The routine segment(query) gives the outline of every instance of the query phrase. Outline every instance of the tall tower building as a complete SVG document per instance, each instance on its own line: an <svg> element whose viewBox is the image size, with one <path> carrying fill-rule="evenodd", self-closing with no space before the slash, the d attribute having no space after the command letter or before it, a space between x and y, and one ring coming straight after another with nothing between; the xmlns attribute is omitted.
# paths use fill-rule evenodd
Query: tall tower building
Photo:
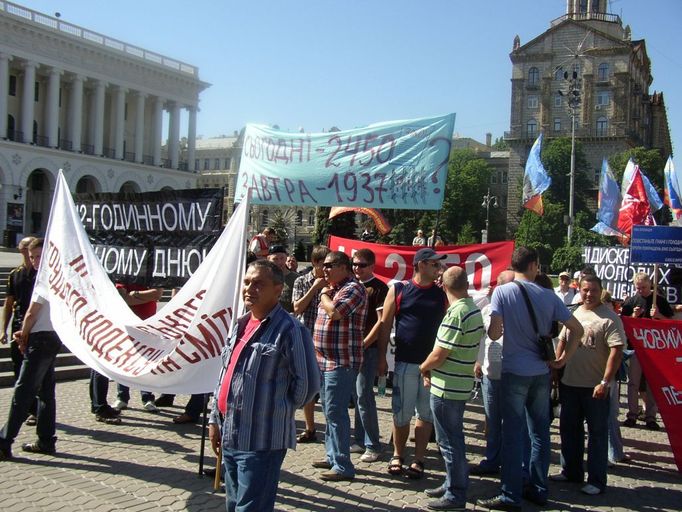
<svg viewBox="0 0 682 512"><path fill-rule="evenodd" d="M662 91L650 93L649 88L653 80L651 65L644 40L632 40L630 26L624 26L619 16L607 12L607 0L567 0L565 14L551 22L547 31L523 45L516 36L510 57L512 63L511 130L504 135L510 146L508 192L508 232L514 232L522 213L520 182L529 150L541 131L546 140L556 137L571 137L573 112L576 117L576 139L581 142L589 167L585 172L592 180L595 207L601 159L634 147L657 148L666 158L672 150ZM574 80L574 89L579 102L572 110L568 102L569 80Z"/></svg>

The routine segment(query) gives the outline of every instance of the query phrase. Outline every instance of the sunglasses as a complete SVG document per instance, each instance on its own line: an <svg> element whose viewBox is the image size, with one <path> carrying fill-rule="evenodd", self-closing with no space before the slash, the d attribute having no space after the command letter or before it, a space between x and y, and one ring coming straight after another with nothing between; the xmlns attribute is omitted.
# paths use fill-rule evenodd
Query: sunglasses
<svg viewBox="0 0 682 512"><path fill-rule="evenodd" d="M363 263L353 262L352 265L354 267L365 268L369 266L369 264L367 263Z"/></svg>
<svg viewBox="0 0 682 512"><path fill-rule="evenodd" d="M326 262L321 266L326 269L331 269L335 267L339 266L339 263L333 262Z"/></svg>

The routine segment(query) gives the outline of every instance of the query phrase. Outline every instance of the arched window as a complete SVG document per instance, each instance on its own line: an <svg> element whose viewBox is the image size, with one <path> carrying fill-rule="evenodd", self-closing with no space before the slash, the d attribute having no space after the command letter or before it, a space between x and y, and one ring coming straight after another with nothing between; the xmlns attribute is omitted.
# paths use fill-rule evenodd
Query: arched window
<svg viewBox="0 0 682 512"><path fill-rule="evenodd" d="M531 67L528 72L528 85L533 86L535 86L539 84L539 71L537 67Z"/></svg>
<svg viewBox="0 0 682 512"><path fill-rule="evenodd" d="M599 136L607 136L608 134L608 119L604 116L602 116L597 119L596 124L596 135Z"/></svg>
<svg viewBox="0 0 682 512"><path fill-rule="evenodd" d="M263 227L267 226L269 221L268 214L268 210L266 209L261 211L261 226Z"/></svg>
<svg viewBox="0 0 682 512"><path fill-rule="evenodd" d="M302 210L298 210L296 214L296 225L298 226L302 226L303 224L303 214Z"/></svg>
<svg viewBox="0 0 682 512"><path fill-rule="evenodd" d="M310 210L308 214L308 225L310 226L314 226L315 224L315 212L314 210Z"/></svg>
<svg viewBox="0 0 682 512"><path fill-rule="evenodd" d="M555 77L554 75L555 80L563 80L564 78L564 70L562 66L558 66L555 70Z"/></svg>
<svg viewBox="0 0 682 512"><path fill-rule="evenodd" d="M598 81L607 81L609 76L609 64L607 63L600 63L598 67Z"/></svg>
<svg viewBox="0 0 682 512"><path fill-rule="evenodd" d="M537 124L536 120L532 119L527 122L527 136L530 137L535 137L537 133Z"/></svg>

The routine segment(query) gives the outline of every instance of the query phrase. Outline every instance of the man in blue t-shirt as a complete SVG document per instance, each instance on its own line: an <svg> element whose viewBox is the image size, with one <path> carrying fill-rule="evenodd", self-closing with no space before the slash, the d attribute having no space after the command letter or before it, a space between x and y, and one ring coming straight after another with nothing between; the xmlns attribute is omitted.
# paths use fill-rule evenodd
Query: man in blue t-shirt
<svg viewBox="0 0 682 512"><path fill-rule="evenodd" d="M519 246L512 255L512 268L515 274L514 282L495 288L491 303L491 318L488 334L492 340L500 339L504 328L504 341L502 355L501 397L503 422L501 494L492 498L478 500L479 506L500 510L520 510L522 496L535 504L544 505L547 500L547 477L550 459L549 410L550 380L550 368L561 368L572 355L583 333L582 325L570 312L553 290L542 288L533 282L539 270L539 259L535 250ZM558 360L549 362L543 359L538 335L549 335L553 321L562 322L571 332L566 351ZM530 462L530 484L523 493L522 468L526 414L532 444ZM537 322L537 332L522 291L521 286L527 293Z"/></svg>

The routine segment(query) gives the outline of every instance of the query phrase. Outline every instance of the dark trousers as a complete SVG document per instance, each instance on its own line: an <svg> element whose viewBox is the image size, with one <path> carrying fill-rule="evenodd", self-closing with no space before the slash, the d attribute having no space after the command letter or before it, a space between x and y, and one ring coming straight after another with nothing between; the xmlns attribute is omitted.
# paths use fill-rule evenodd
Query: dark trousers
<svg viewBox="0 0 682 512"><path fill-rule="evenodd" d="M29 334L28 345L19 376L14 389L14 393L7 422L0 432L0 447L9 448L17 436L21 426L28 416L31 405L37 398L37 425L36 429L40 445L46 448L53 447L55 442L56 421L55 378L54 368L56 356L61 347L61 341L54 331L42 331Z"/></svg>
<svg viewBox="0 0 682 512"><path fill-rule="evenodd" d="M100 374L94 370L91 370L90 383L89 387L91 402L91 412L96 414L108 407L107 398L109 383L108 377Z"/></svg>
<svg viewBox="0 0 682 512"><path fill-rule="evenodd" d="M23 361L24 360L24 356L18 348L18 344L13 340L10 344L11 359L13 364L13 369L15 380L15 385L18 380ZM35 416L37 413L37 400L33 400L29 409L29 414Z"/></svg>
<svg viewBox="0 0 682 512"><path fill-rule="evenodd" d="M128 403L130 400L130 388L121 384L117 384L117 398L122 401ZM155 398L153 393L146 391L141 391L141 399L143 404L150 401L153 402Z"/></svg>
<svg viewBox="0 0 682 512"><path fill-rule="evenodd" d="M207 394L192 394L184 409L185 414L191 417L194 421L198 421L199 418L202 414L206 397ZM167 394L163 393L159 398L164 397L169 397L173 398L176 396L173 394Z"/></svg>

